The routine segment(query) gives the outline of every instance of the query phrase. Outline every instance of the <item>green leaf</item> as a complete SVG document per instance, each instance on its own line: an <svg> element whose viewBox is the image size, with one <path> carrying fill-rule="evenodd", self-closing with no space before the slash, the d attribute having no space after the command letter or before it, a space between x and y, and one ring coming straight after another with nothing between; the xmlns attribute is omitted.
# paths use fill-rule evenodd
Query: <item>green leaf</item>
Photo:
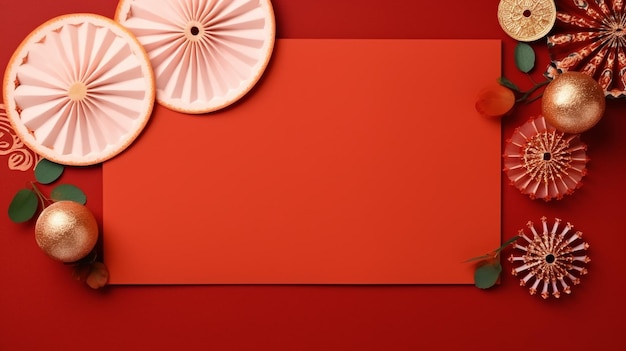
<svg viewBox="0 0 626 351"><path fill-rule="evenodd" d="M535 63L535 53L531 46L523 42L519 42L515 48L515 62L518 69L523 72L526 73L530 72L534 67Z"/></svg>
<svg viewBox="0 0 626 351"><path fill-rule="evenodd" d="M63 200L73 201L85 205L87 200L86 196L82 190L75 186L70 184L61 184L52 189L50 195L51 199L55 201L65 201Z"/></svg>
<svg viewBox="0 0 626 351"><path fill-rule="evenodd" d="M498 281L500 274L502 270L502 267L499 261L493 263L485 264L477 268L474 273L474 278L475 286L482 289L486 289L492 287Z"/></svg>
<svg viewBox="0 0 626 351"><path fill-rule="evenodd" d="M64 166L53 162L46 159L41 159L38 163L35 168L35 177L38 182L42 184L49 184L55 181L60 177L64 170Z"/></svg>
<svg viewBox="0 0 626 351"><path fill-rule="evenodd" d="M20 223L25 222L32 218L37 210L39 205L38 198L35 192L29 189L21 189L16 193L11 202L8 209L8 213L9 217L13 222Z"/></svg>
<svg viewBox="0 0 626 351"><path fill-rule="evenodd" d="M498 83L516 92L521 92L521 91L513 82L508 79L504 77L500 77L498 80Z"/></svg>

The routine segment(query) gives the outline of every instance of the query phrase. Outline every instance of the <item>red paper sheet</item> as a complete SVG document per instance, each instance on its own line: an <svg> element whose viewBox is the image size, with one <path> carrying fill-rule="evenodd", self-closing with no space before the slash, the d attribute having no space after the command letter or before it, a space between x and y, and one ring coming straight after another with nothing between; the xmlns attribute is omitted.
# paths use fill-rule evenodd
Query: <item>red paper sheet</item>
<svg viewBox="0 0 626 351"><path fill-rule="evenodd" d="M206 116L183 115L156 105L153 117L140 138L123 153L103 165L103 220L104 252L112 284L383 284L472 283L472 265L462 261L500 246L500 123L477 115L473 107L476 91L500 76L500 41L494 40L277 40L273 58L262 80L244 99L227 109Z"/></svg>

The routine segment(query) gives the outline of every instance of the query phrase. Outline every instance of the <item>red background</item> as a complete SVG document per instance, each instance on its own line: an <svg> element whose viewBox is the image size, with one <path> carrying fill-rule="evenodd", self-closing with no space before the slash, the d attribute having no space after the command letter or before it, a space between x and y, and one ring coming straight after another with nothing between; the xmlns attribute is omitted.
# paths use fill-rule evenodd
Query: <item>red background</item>
<svg viewBox="0 0 626 351"><path fill-rule="evenodd" d="M592 261L588 266L590 273L570 296L545 301L518 286L518 279L509 275L511 267L506 261L501 285L486 291L467 286L111 286L96 292L70 278L70 268L50 261L36 246L32 233L33 223L18 225L10 223L6 215L0 215L0 350L61 349L183 349L254 350L383 350L504 348L510 350L525 349L614 350L626 348L623 318L626 309L623 273L625 244L621 205L626 195L623 182L626 122L624 100L609 100L604 120L581 137L589 146L589 171L582 188L559 202L532 201L502 180L502 236L504 241L517 233L529 219L538 222L541 216L562 218L584 232ZM305 1L273 0L278 38L502 38L504 74L526 90L533 84L515 69L513 51L516 42L501 32L496 15L499 0L471 1L361 0L330 0ZM18 44L32 29L55 15L79 12L95 12L112 18L118 1L52 0L2 2L0 67L4 67ZM80 186L88 194L90 207L101 218L101 173L99 167L68 169L61 180ZM33 178L30 172L11 172L3 168L0 173L0 208L6 209L13 193ZM538 102L520 107L503 121L503 140L530 116L541 111ZM549 58L543 40L532 44L538 55L537 69L531 75L539 81ZM454 103L455 92L464 88L464 81L449 81L449 91L441 91Z"/></svg>

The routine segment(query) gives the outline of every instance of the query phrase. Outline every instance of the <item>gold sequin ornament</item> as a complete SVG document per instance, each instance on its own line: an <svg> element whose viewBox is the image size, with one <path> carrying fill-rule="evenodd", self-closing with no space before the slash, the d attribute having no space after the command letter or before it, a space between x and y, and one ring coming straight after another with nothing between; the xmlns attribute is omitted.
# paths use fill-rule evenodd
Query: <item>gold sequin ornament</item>
<svg viewBox="0 0 626 351"><path fill-rule="evenodd" d="M604 90L593 78L584 73L572 71L568 71L558 75L547 85L542 98L542 113L547 122L563 133L578 134L588 130L598 123L604 114L606 105Z"/></svg>
<svg viewBox="0 0 626 351"><path fill-rule="evenodd" d="M529 42L537 40L547 35L555 24L556 18L556 8L554 0L537 0L533 1L521 0L501 0L498 7L498 20L501 27L505 33L514 39L520 41Z"/></svg>
<svg viewBox="0 0 626 351"><path fill-rule="evenodd" d="M98 239L98 225L96 219L88 208L78 203L70 201L60 201L52 204L44 209L37 219L35 230L35 235L36 241L40 248L50 257L56 260L68 263L78 261L88 255L93 249Z"/></svg>

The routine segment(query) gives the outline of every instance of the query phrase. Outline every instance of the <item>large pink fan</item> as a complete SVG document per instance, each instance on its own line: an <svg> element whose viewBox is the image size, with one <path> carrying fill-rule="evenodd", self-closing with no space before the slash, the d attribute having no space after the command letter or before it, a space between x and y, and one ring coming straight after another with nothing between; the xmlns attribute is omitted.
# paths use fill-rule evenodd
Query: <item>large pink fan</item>
<svg viewBox="0 0 626 351"><path fill-rule="evenodd" d="M155 99L154 76L146 52L130 32L116 22L102 16L91 14L70 14L51 19L33 31L21 44L11 58L4 76L4 94L7 115L16 133L28 147L49 160L68 165L89 165L102 162L118 154L131 144L144 128L150 116Z"/></svg>
<svg viewBox="0 0 626 351"><path fill-rule="evenodd" d="M246 94L259 80L269 61L273 48L275 36L275 24L272 6L269 0L235 0L225 1L203 0L120 0L115 18L131 31L145 47L155 71L157 83L157 101L168 108L185 113L204 113L214 111L230 105Z"/></svg>

